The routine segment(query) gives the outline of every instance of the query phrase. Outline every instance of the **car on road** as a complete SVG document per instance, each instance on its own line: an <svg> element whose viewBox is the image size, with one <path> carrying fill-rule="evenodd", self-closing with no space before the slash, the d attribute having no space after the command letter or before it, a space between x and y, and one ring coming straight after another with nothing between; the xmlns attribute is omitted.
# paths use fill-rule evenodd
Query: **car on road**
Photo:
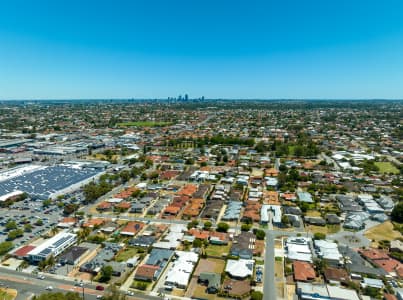
<svg viewBox="0 0 403 300"><path fill-rule="evenodd" d="M105 298L101 295L97 295L96 299L102 299Z"/></svg>
<svg viewBox="0 0 403 300"><path fill-rule="evenodd" d="M38 279L44 280L45 278L45 276L43 275L38 275L37 278Z"/></svg>
<svg viewBox="0 0 403 300"><path fill-rule="evenodd" d="M45 289L49 291L52 291L53 289L53 287L51 286L47 286Z"/></svg>
<svg viewBox="0 0 403 300"><path fill-rule="evenodd" d="M100 285L97 285L96 288L96 290L103 291L104 289L104 287Z"/></svg>

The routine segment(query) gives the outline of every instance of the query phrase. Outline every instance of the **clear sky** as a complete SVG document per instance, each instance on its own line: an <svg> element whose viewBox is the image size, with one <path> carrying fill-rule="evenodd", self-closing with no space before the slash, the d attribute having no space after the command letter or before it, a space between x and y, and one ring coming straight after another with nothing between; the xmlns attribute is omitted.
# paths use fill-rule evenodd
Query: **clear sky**
<svg viewBox="0 0 403 300"><path fill-rule="evenodd" d="M231 0L116 0L112 1L94 0L24 0L0 1L0 99L129 98L163 98L188 93L190 97L233 98L403 98L403 0L279 0L275 1Z"/></svg>

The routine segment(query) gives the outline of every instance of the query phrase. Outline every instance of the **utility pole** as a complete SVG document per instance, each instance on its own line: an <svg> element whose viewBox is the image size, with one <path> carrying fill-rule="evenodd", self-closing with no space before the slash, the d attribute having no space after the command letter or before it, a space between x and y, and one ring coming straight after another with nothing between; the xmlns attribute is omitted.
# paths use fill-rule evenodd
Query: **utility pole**
<svg viewBox="0 0 403 300"><path fill-rule="evenodd" d="M81 279L82 287L82 294L83 300L85 300L84 286L83 282Z"/></svg>

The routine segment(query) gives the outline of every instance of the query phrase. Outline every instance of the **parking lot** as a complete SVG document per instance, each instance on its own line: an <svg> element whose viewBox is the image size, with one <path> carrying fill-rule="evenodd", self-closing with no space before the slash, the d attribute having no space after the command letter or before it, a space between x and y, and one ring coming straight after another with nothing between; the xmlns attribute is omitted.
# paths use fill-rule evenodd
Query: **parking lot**
<svg viewBox="0 0 403 300"><path fill-rule="evenodd" d="M15 221L18 229L24 230L23 236L17 238L12 241L15 246L18 247L26 243L32 239L44 234L57 224L63 213L63 209L55 206L51 206L47 208L43 208L42 201L34 201L27 199L27 200L15 203L9 208L0 208L0 242L6 241L8 236L8 232L5 226L9 220ZM31 224L31 232L25 232L24 229L25 224ZM42 219L42 224L37 221Z"/></svg>

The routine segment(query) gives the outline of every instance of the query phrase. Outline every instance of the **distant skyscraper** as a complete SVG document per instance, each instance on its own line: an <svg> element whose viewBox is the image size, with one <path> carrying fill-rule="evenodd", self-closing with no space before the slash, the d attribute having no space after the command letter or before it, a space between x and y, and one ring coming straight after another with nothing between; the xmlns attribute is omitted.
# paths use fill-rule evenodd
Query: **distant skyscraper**
<svg viewBox="0 0 403 300"><path fill-rule="evenodd" d="M184 99L186 101L188 101L189 97L188 99L188 94L185 94Z"/></svg>

